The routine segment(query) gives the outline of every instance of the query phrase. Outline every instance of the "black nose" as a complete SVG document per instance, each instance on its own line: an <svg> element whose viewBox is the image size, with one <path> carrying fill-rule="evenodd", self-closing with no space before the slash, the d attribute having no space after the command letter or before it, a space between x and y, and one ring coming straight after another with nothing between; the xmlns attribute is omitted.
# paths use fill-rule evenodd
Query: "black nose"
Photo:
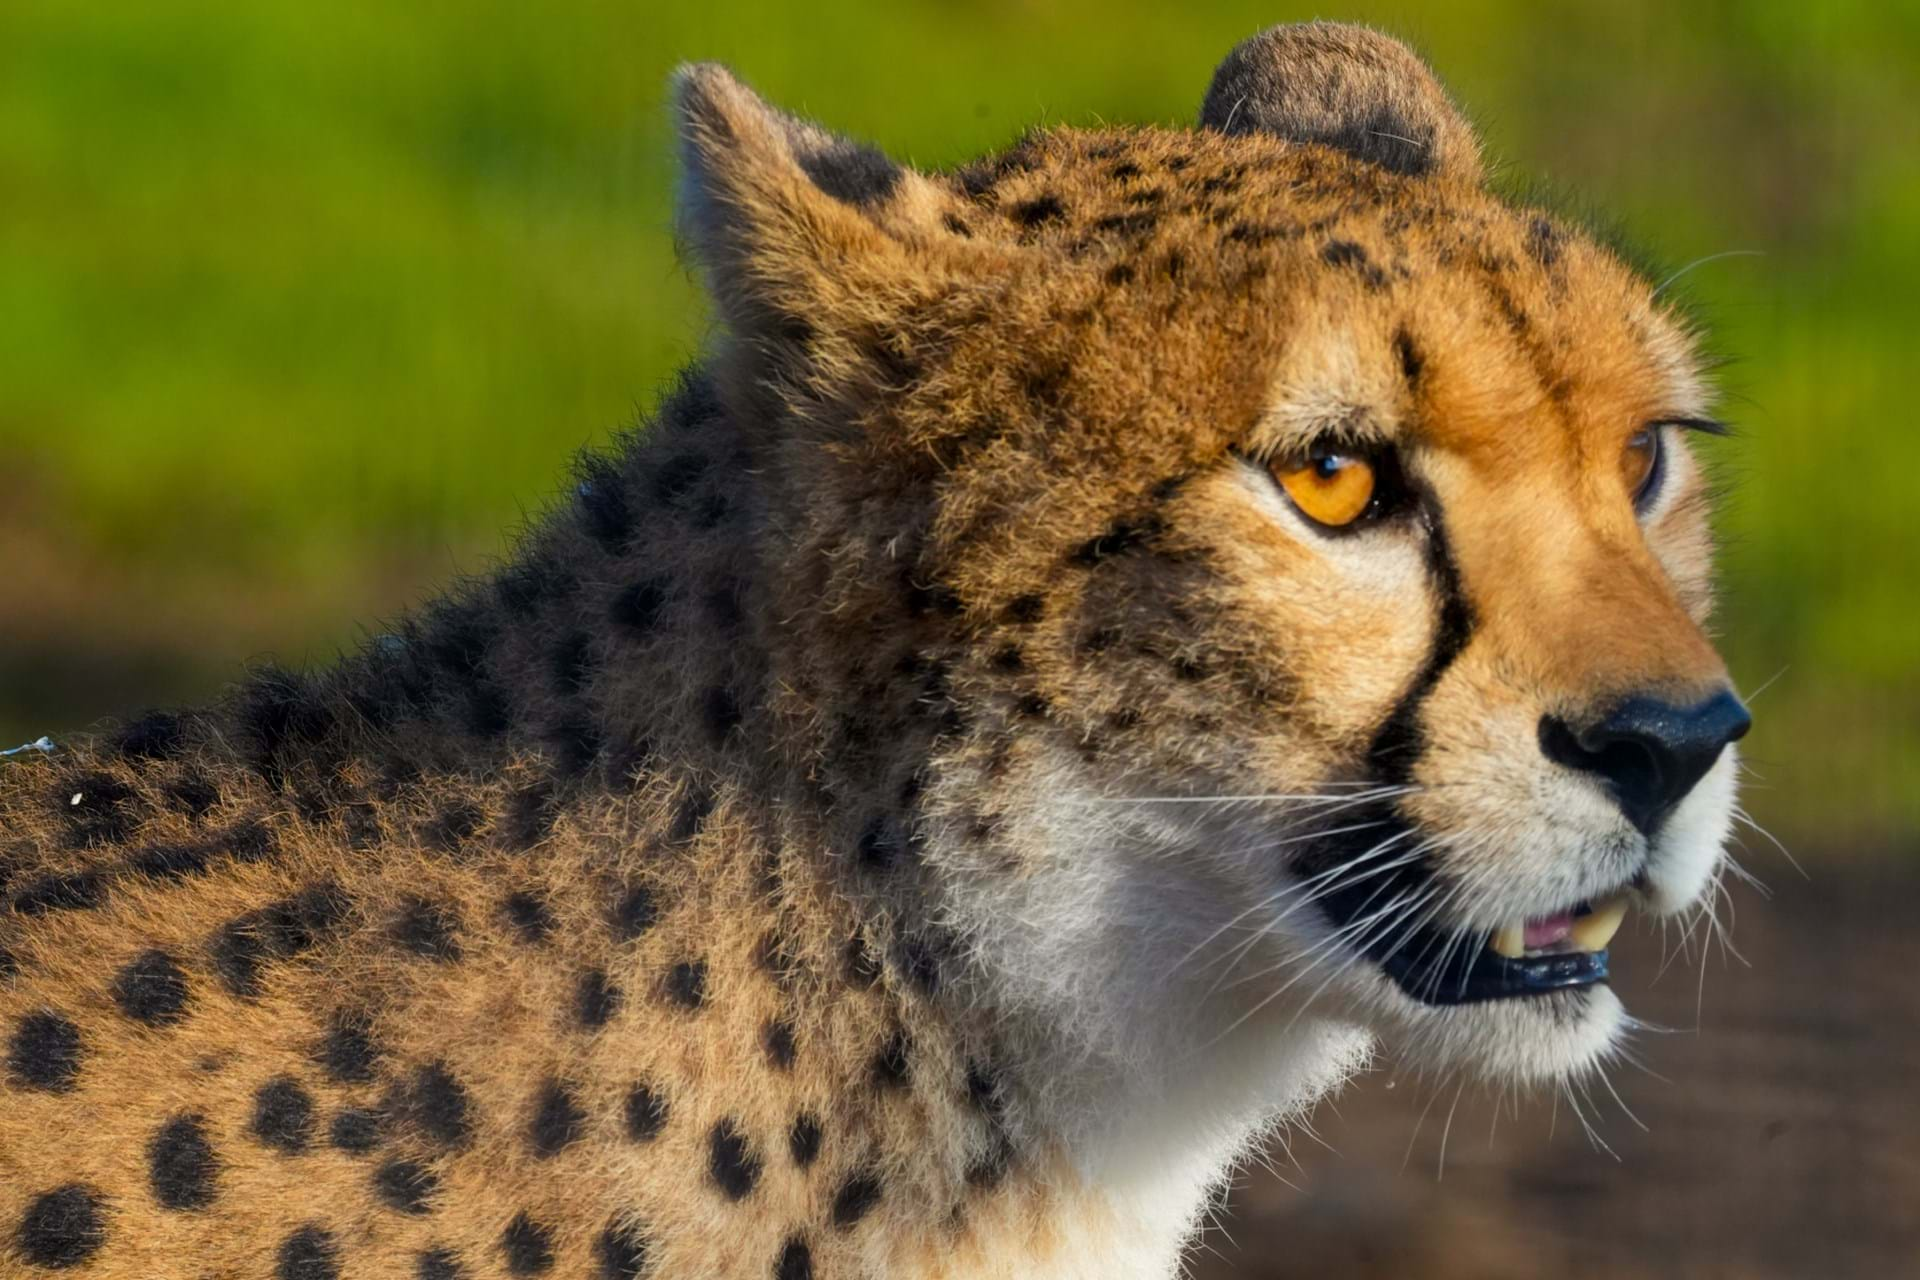
<svg viewBox="0 0 1920 1280"><path fill-rule="evenodd" d="M1603 720L1577 730L1556 716L1543 716L1538 729L1542 751L1551 760L1566 767L1596 774L1609 786L1626 818L1650 838L1664 819L1711 768L1726 745L1744 736L1752 723L1748 711L1730 691L1722 690L1693 707L1680 707L1652 698L1633 698L1617 706Z"/></svg>

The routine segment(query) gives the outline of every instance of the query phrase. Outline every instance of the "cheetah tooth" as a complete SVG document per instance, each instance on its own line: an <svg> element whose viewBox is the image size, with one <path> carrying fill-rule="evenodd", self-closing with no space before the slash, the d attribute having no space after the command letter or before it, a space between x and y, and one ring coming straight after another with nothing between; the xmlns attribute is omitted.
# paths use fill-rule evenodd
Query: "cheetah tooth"
<svg viewBox="0 0 1920 1280"><path fill-rule="evenodd" d="M1575 947L1584 951L1598 951L1605 948L1621 926L1628 906L1627 896L1623 894L1597 904L1589 914L1573 920L1568 937Z"/></svg>

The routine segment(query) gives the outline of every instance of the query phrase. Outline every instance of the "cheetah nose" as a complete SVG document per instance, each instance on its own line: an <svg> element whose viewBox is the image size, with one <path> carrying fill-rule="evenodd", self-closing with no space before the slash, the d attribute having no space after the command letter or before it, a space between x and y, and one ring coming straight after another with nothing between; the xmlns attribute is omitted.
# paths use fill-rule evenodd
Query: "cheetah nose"
<svg viewBox="0 0 1920 1280"><path fill-rule="evenodd" d="M1622 812L1634 826L1651 839L1665 819L1717 761L1726 746L1746 735L1752 721L1746 708L1729 690L1723 689L1692 707L1680 707L1656 698L1638 697L1622 702L1598 722L1576 729L1556 716L1542 716L1539 731L1541 750L1550 760L1569 768L1597 775L1614 796Z"/></svg>

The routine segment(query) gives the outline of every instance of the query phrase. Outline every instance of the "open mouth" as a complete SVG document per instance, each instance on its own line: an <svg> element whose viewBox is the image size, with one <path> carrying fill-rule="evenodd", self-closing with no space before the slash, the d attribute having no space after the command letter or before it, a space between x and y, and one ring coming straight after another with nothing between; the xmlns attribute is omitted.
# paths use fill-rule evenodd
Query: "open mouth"
<svg viewBox="0 0 1920 1280"><path fill-rule="evenodd" d="M1413 924L1422 917L1421 904L1435 900L1436 886L1433 870L1423 862L1383 865L1378 873L1366 870L1367 853L1355 857L1336 840L1308 855L1302 873L1328 875L1336 886L1315 894L1319 905L1348 944L1372 960L1409 996L1428 1005L1455 1005L1544 994L1603 983L1609 978L1607 947L1623 921L1631 897L1627 889L1542 916L1517 920L1495 930L1464 930L1430 922ZM1394 907L1397 903L1410 904L1403 913Z"/></svg>
<svg viewBox="0 0 1920 1280"><path fill-rule="evenodd" d="M1605 982L1609 975L1607 947L1625 917L1628 901L1626 894L1617 894L1595 903L1581 903L1568 910L1511 924L1491 933L1421 928L1389 947L1367 948L1369 956L1408 994L1425 1003L1437 1005L1461 1004L1539 994Z"/></svg>

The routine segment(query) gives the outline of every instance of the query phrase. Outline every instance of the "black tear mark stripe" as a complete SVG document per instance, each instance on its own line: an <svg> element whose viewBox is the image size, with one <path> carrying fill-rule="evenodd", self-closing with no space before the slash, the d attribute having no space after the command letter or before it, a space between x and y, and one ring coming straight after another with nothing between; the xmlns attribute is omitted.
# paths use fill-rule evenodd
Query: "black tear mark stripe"
<svg viewBox="0 0 1920 1280"><path fill-rule="evenodd" d="M1444 519L1431 492L1421 493L1423 517L1427 532L1426 569L1439 602L1433 640L1426 660L1417 676L1376 734L1369 747L1368 758L1380 782L1393 786L1409 783L1424 740L1419 717L1425 701L1470 640L1475 623L1445 531Z"/></svg>

